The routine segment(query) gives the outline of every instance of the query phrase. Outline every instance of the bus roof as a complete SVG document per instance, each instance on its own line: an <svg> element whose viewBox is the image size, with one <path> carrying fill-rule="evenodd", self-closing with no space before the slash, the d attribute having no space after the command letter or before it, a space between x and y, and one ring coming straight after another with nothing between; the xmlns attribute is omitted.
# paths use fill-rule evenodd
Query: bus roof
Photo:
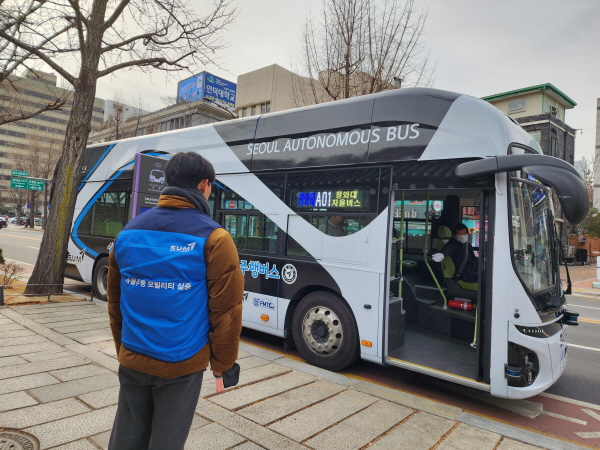
<svg viewBox="0 0 600 450"><path fill-rule="evenodd" d="M183 151L198 151L215 165L216 173L226 173L384 162L474 158L482 158L507 154L510 143L520 143L539 151L539 146L516 122L485 101L474 97L436 89L424 88L405 88L288 110L118 141L114 143L116 152L122 156L132 158L134 153L153 151L172 153Z"/></svg>

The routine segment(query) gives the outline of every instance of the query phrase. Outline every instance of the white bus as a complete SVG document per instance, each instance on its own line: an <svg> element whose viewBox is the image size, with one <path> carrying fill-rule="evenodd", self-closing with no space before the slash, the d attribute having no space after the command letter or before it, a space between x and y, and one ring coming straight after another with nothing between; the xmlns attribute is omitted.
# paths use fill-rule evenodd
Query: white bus
<svg viewBox="0 0 600 450"><path fill-rule="evenodd" d="M163 166L172 153L195 151L213 163L218 179L210 199L214 219L230 232L239 250L241 268L245 275L243 326L284 338L287 348L295 347L310 364L338 371L360 358L383 365L397 366L487 391L498 397L527 398L553 385L565 368L567 350L566 325L576 324L577 314L566 310L565 292L559 278L559 251L553 197L569 222L580 223L588 212L587 188L574 168L562 160L542 155L537 143L513 120L480 99L440 90L416 88L396 90L340 101L96 145L87 148L69 245L68 275L92 283L99 298L106 298L107 255L117 234L129 219L154 206L164 183ZM456 282L456 269L448 257L438 264L430 259L450 237L453 225L462 222L469 226L471 243L478 254L478 283ZM466 310L448 307L458 299Z"/></svg>

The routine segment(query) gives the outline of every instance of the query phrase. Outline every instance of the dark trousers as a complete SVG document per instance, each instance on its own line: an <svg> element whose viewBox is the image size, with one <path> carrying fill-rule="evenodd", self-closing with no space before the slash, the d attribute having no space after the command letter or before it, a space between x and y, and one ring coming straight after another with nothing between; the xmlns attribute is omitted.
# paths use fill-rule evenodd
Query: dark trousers
<svg viewBox="0 0 600 450"><path fill-rule="evenodd" d="M183 450L185 445L198 401L203 377L203 370L185 376L169 379L150 375L120 366L119 371L120 390L117 411L108 447L109 450Z"/></svg>

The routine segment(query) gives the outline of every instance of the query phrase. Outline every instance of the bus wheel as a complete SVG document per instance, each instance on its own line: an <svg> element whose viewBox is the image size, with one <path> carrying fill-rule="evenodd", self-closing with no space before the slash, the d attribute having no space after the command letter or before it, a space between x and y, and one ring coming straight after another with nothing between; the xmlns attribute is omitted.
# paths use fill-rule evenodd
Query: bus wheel
<svg viewBox="0 0 600 450"><path fill-rule="evenodd" d="M294 343L302 357L311 364L325 369L335 371L343 369L354 362L359 357L358 335L357 328L351 311L345 302L333 295L325 292L315 292L304 297L294 311L292 331Z"/></svg>
<svg viewBox="0 0 600 450"><path fill-rule="evenodd" d="M105 301L107 300L107 288L108 266L108 257L102 257L97 263L94 269L93 276L93 283L94 295L99 299Z"/></svg>

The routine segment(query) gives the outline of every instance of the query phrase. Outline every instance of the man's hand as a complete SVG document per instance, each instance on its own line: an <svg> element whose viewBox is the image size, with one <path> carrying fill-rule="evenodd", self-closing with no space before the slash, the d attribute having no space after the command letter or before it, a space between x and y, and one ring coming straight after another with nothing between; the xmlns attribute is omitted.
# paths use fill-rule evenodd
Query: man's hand
<svg viewBox="0 0 600 450"><path fill-rule="evenodd" d="M222 376L222 372L214 371L212 371L214 376L217 377Z"/></svg>
<svg viewBox="0 0 600 450"><path fill-rule="evenodd" d="M433 261L440 263L444 258L446 256L442 253L435 253L437 254L433 254L432 257Z"/></svg>

